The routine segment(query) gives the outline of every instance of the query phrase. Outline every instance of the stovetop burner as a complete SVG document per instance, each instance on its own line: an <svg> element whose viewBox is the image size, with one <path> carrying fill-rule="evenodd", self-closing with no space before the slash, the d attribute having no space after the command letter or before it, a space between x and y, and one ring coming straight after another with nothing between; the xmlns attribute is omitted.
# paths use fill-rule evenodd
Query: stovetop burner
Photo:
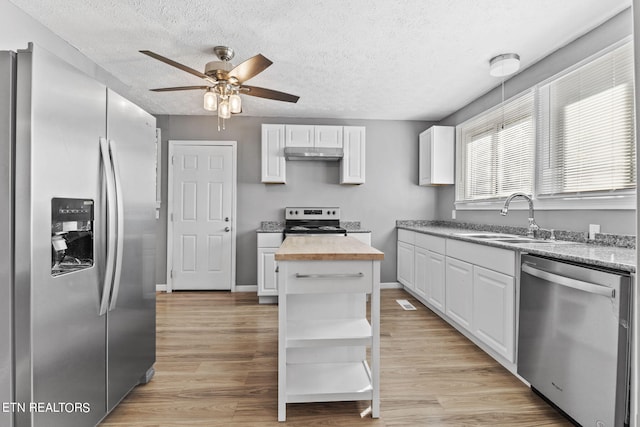
<svg viewBox="0 0 640 427"><path fill-rule="evenodd" d="M287 207L285 210L285 234L333 234L346 235L346 229L340 226L340 209L336 207Z"/></svg>

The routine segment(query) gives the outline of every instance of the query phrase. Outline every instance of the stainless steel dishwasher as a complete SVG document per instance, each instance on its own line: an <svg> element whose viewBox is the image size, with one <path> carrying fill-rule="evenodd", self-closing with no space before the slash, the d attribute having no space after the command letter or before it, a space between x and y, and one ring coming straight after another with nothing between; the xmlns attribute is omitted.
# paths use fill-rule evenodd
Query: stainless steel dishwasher
<svg viewBox="0 0 640 427"><path fill-rule="evenodd" d="M607 427L628 425L629 389L630 275L622 273L523 254L521 276L517 373L530 383L532 390L541 395L582 426Z"/></svg>

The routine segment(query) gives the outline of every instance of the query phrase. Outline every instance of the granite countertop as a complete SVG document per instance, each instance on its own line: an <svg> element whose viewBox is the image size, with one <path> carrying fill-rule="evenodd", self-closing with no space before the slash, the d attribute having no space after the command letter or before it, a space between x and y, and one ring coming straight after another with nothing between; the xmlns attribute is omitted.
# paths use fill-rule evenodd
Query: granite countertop
<svg viewBox="0 0 640 427"><path fill-rule="evenodd" d="M472 226L459 226L440 221L396 221L397 228L427 234L508 249L570 261L629 272L635 272L636 266L636 248L613 246L575 241L563 240L556 234L558 240L554 241L530 243L513 243L501 242L465 236L465 233L476 233L480 231L519 234L513 227L502 228L488 225L484 230L480 227ZM625 246L629 246L628 239L620 237L613 241L624 241Z"/></svg>
<svg viewBox="0 0 640 427"><path fill-rule="evenodd" d="M311 260L315 261L330 260L382 260L384 257L384 253L363 243L355 238L351 237L333 236L289 236L284 241L275 254L275 260L280 261L306 261Z"/></svg>
<svg viewBox="0 0 640 427"><path fill-rule="evenodd" d="M259 228L256 231L259 233L283 233L285 225L283 221L262 221ZM347 230L348 233L369 233L372 231L367 229L362 229L360 221L341 221L340 225Z"/></svg>

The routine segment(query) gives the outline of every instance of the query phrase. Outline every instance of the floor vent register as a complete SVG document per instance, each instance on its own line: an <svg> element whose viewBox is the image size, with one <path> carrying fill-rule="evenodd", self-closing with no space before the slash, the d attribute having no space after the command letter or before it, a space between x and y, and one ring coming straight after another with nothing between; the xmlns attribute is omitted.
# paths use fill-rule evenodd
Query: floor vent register
<svg viewBox="0 0 640 427"><path fill-rule="evenodd" d="M405 310L416 310L416 307L411 304L408 300L403 299L399 299L395 301Z"/></svg>

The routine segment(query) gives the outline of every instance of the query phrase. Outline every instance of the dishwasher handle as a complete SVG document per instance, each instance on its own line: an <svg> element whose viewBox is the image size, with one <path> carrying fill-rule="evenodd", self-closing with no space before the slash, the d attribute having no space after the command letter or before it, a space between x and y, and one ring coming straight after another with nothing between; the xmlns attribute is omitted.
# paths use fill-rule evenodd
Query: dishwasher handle
<svg viewBox="0 0 640 427"><path fill-rule="evenodd" d="M526 273L544 280L578 290L603 296L611 298L615 298L615 289L599 285L592 283L574 279L552 273L535 268L523 262L522 267L522 271Z"/></svg>

